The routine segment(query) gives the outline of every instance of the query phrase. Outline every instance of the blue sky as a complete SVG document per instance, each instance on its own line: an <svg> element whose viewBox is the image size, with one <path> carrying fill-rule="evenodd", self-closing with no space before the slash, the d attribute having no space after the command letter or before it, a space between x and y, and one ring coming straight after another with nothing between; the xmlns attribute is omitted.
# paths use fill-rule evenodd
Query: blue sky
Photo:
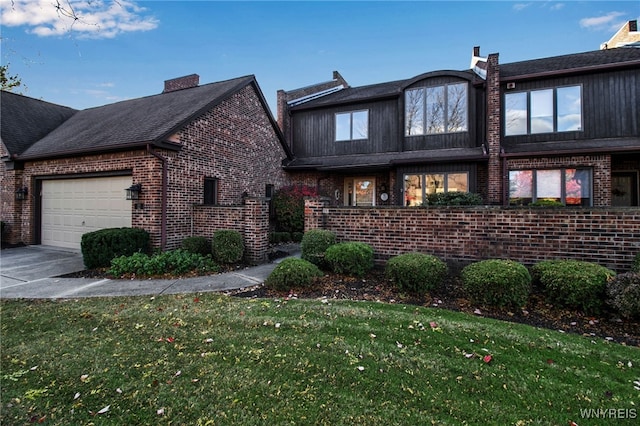
<svg viewBox="0 0 640 426"><path fill-rule="evenodd" d="M447 69L460 70L469 68L473 46L481 46L481 56L498 52L502 63L595 50L629 20L640 19L640 1L345 1L237 1L233 2L215 1L45 0L1 0L1 63L9 66L9 73L21 77L24 86L15 91L28 96L80 109L161 93L165 80L194 73L199 74L201 84L254 74L274 114L277 89L289 90L332 79L332 70L338 70L353 87L408 78L430 71Z"/></svg>

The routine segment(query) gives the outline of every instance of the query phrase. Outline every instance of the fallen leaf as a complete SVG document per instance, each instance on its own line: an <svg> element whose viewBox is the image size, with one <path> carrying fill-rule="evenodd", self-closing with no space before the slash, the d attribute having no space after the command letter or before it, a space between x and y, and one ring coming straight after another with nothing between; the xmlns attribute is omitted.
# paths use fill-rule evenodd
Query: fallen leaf
<svg viewBox="0 0 640 426"><path fill-rule="evenodd" d="M486 355L483 357L483 361L488 364L492 361L492 356L490 355Z"/></svg>
<svg viewBox="0 0 640 426"><path fill-rule="evenodd" d="M157 410L157 415L161 416L164 415L165 411L165 409L163 408Z"/></svg>
<svg viewBox="0 0 640 426"><path fill-rule="evenodd" d="M109 411L110 407L110 405L107 405L107 406L98 411L96 414L103 414Z"/></svg>
<svg viewBox="0 0 640 426"><path fill-rule="evenodd" d="M75 400L79 398L81 394L78 392L74 395L74 398L73 399Z"/></svg>

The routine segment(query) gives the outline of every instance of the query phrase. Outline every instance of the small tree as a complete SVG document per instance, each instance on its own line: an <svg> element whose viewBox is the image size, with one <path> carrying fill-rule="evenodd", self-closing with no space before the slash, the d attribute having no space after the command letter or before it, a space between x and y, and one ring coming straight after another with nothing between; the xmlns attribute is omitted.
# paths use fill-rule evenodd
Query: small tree
<svg viewBox="0 0 640 426"><path fill-rule="evenodd" d="M318 195L316 188L303 185L293 185L279 189L274 195L272 201L275 213L275 217L276 225L279 231L290 232L304 232L304 197L314 197Z"/></svg>

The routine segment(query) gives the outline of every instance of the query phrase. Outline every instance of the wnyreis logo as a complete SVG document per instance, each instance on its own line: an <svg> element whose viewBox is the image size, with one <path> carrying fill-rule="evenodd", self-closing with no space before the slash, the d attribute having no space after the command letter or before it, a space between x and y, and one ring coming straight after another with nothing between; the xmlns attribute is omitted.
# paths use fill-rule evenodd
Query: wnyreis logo
<svg viewBox="0 0 640 426"><path fill-rule="evenodd" d="M637 410L634 408L630 409L622 408L591 408L589 409L580 409L580 415L582 419L620 419L618 420L627 419L637 419Z"/></svg>

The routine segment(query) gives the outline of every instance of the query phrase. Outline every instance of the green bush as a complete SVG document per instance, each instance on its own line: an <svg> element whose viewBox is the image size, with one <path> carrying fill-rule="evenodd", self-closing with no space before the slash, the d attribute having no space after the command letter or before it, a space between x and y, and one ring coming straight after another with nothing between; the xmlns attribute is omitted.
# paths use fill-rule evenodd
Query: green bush
<svg viewBox="0 0 640 426"><path fill-rule="evenodd" d="M187 237L182 241L181 248L191 253L202 254L200 255L206 256L212 254L212 247L210 241L204 237L200 236L194 236L192 237Z"/></svg>
<svg viewBox="0 0 640 426"><path fill-rule="evenodd" d="M298 287L307 287L311 285L315 279L323 275L319 268L315 265L305 260L297 258L287 258L278 264L265 281L265 286L274 290L283 291Z"/></svg>
<svg viewBox="0 0 640 426"><path fill-rule="evenodd" d="M629 318L640 318L640 272L629 272L631 273L619 274L607 285L606 291L608 304L616 310L623 316Z"/></svg>
<svg viewBox="0 0 640 426"><path fill-rule="evenodd" d="M83 234L81 238L81 250L85 266L90 269L104 267L108 267L113 259L120 256L129 256L137 252L148 253L150 248L150 238L148 232L142 229L134 228L109 228Z"/></svg>
<svg viewBox="0 0 640 426"><path fill-rule="evenodd" d="M300 243L302 240L304 233L302 232L292 232L292 241L296 243Z"/></svg>
<svg viewBox="0 0 640 426"><path fill-rule="evenodd" d="M551 260L540 262L533 266L532 271L535 283L539 283L543 288L550 302L558 305L576 309L580 309L589 314L598 313L602 307L607 283L615 276L615 272L594 263L574 260Z"/></svg>
<svg viewBox="0 0 640 426"><path fill-rule="evenodd" d="M631 271L632 272L640 273L640 253L638 253L634 258Z"/></svg>
<svg viewBox="0 0 640 426"><path fill-rule="evenodd" d="M435 256L421 253L407 253L390 258L385 267L385 276L393 281L400 290L423 293L433 290L440 284L445 277L448 271L446 263L442 261Z"/></svg>
<svg viewBox="0 0 640 426"><path fill-rule="evenodd" d="M219 230L214 232L212 243L212 250L213 258L216 262L224 264L231 264L241 262L244 252L243 236L237 230Z"/></svg>
<svg viewBox="0 0 640 426"><path fill-rule="evenodd" d="M275 218L276 226L279 231L294 232L302 232L304 229L304 197L314 197L318 195L315 188L303 185L294 185L279 189L275 193L272 199L273 206L275 214Z"/></svg>
<svg viewBox="0 0 640 426"><path fill-rule="evenodd" d="M360 242L345 242L333 245L327 248L325 252L325 261L334 273L343 274L360 277L364 275L374 267L374 253L373 249L370 245Z"/></svg>
<svg viewBox="0 0 640 426"><path fill-rule="evenodd" d="M526 267L519 263L511 260L491 259L474 263L467 266L461 272L464 289L474 302L501 307L521 307L526 304L531 290L531 277Z"/></svg>
<svg viewBox="0 0 640 426"><path fill-rule="evenodd" d="M452 192L428 194L423 204L426 206L450 206L473 205L482 205L483 203L482 197L478 194L465 192L458 192L454 191Z"/></svg>
<svg viewBox="0 0 640 426"><path fill-rule="evenodd" d="M551 199L540 199L533 202L529 206L536 207L564 207L563 203L559 201Z"/></svg>
<svg viewBox="0 0 640 426"><path fill-rule="evenodd" d="M308 261L321 268L327 267L324 258L325 258L325 252L328 248L336 243L334 233L326 230L314 229L304 233L301 243L301 258Z"/></svg>
<svg viewBox="0 0 640 426"><path fill-rule="evenodd" d="M135 253L130 256L121 256L116 258L111 261L111 266L108 272L112 275L118 277L125 275L132 274L139 276L155 276L169 274L176 275L180 275L192 272L199 274L203 274L218 271L218 267L209 256L204 256L181 249L159 253L151 256L143 253Z"/></svg>

